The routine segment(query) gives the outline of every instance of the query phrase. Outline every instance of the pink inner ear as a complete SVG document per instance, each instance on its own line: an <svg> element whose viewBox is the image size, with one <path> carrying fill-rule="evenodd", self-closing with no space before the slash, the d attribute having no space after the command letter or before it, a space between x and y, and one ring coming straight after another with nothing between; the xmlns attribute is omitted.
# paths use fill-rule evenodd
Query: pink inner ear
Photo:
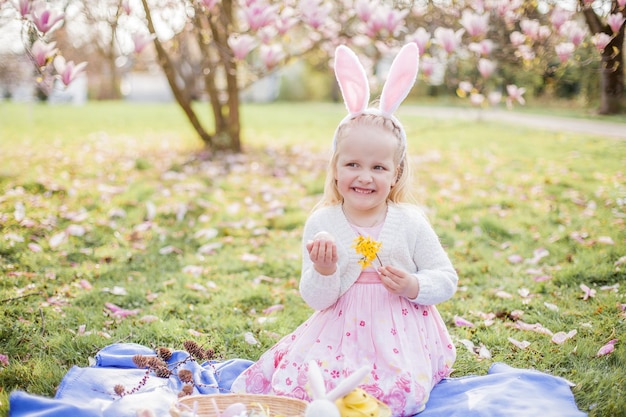
<svg viewBox="0 0 626 417"><path fill-rule="evenodd" d="M335 56L335 74L340 87L345 104L349 112L352 114L364 111L367 107L369 99L369 87L367 77L365 71L354 52L342 45L337 48Z"/></svg>
<svg viewBox="0 0 626 417"><path fill-rule="evenodd" d="M384 113L391 114L396 110L409 93L414 84L418 72L419 58L418 48L415 43L409 43L403 47L392 63L390 70L381 95L380 108Z"/></svg>

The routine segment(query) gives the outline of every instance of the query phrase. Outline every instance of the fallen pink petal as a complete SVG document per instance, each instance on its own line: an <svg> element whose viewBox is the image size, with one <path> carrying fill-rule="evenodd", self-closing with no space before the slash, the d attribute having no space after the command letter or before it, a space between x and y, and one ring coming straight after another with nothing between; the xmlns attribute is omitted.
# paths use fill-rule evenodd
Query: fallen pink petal
<svg viewBox="0 0 626 417"><path fill-rule="evenodd" d="M551 336L553 336L553 333L542 325L540 323L530 324L520 321L515 322L515 327L521 330L528 331L530 331Z"/></svg>
<svg viewBox="0 0 626 417"><path fill-rule="evenodd" d="M455 315L454 318L454 324L458 327L475 327L475 325L471 322L467 320L462 317Z"/></svg>
<svg viewBox="0 0 626 417"><path fill-rule="evenodd" d="M577 334L577 330L573 330L567 333L561 331L554 334L551 340L554 343L558 344L562 344L566 341L572 338Z"/></svg>
<svg viewBox="0 0 626 417"><path fill-rule="evenodd" d="M596 355L598 357L604 356L609 354L613 352L615 348L615 346L614 346L618 341L618 339L613 339L599 349Z"/></svg>
<svg viewBox="0 0 626 417"><path fill-rule="evenodd" d="M590 298L595 297L596 293L596 290L594 289L589 288L588 286L584 284L580 284L580 289L584 291L583 300L585 301L589 299Z"/></svg>
<svg viewBox="0 0 626 417"><path fill-rule="evenodd" d="M519 341L511 337L509 337L508 340L510 342L518 348L522 350L526 349L531 343L527 341Z"/></svg>
<svg viewBox="0 0 626 417"><path fill-rule="evenodd" d="M5 365L3 366L7 366L9 365L9 361L8 356L4 354L0 354L0 364Z"/></svg>
<svg viewBox="0 0 626 417"><path fill-rule="evenodd" d="M507 259L511 264L518 264L523 262L524 260L524 258L522 256L515 254L514 255L510 255Z"/></svg>
<svg viewBox="0 0 626 417"><path fill-rule="evenodd" d="M114 317L125 318L131 316L137 315L140 311L136 309L134 310L130 310L122 308L112 303L106 301L105 306L106 308L111 311L111 312Z"/></svg>
<svg viewBox="0 0 626 417"><path fill-rule="evenodd" d="M274 312L283 310L285 305L279 304L266 308L267 309L263 310L263 314L270 314Z"/></svg>

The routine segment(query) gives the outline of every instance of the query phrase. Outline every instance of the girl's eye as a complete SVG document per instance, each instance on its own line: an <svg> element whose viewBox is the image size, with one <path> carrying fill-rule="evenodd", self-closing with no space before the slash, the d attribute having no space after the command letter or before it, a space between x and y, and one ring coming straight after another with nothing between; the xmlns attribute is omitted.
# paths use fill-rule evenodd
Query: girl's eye
<svg viewBox="0 0 626 417"><path fill-rule="evenodd" d="M384 166L378 165L373 168L376 170L385 170L386 168Z"/></svg>
<svg viewBox="0 0 626 417"><path fill-rule="evenodd" d="M357 163L351 162L352 163L348 163L347 166L350 167L357 167L358 165Z"/></svg>

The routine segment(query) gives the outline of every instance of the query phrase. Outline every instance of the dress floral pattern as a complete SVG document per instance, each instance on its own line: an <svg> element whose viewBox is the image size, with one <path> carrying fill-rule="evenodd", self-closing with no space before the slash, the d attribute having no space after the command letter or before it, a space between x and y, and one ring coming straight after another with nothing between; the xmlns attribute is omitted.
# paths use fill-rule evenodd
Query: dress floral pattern
<svg viewBox="0 0 626 417"><path fill-rule="evenodd" d="M355 370L366 364L372 366L372 371L359 387L390 406L395 416L411 416L423 410L432 388L443 378L449 375L455 359L455 349L444 323L435 306L416 305L405 298L389 293L382 285L378 274L372 267L363 271L355 284L331 307L316 312L292 333L284 337L233 383L232 391L260 394L273 394L310 400L307 384L308 363L313 359L317 362L323 374L327 391L331 390L344 378ZM380 228L375 230L360 228L358 232L377 233Z"/></svg>

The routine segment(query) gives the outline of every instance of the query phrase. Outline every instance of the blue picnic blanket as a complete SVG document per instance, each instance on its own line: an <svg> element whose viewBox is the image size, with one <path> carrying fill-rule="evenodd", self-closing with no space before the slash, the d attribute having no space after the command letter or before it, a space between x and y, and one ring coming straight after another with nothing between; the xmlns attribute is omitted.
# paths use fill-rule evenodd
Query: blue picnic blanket
<svg viewBox="0 0 626 417"><path fill-rule="evenodd" d="M73 367L64 377L54 398L43 397L19 391L11 392L9 417L136 417L138 410L149 408L158 416L169 416L169 407L175 402L183 384L175 375L166 379L153 376L145 379L146 371L135 367L132 357L137 354L155 356L152 349L136 344L120 343L105 347L96 356L96 363L90 367ZM540 415L546 417L578 417L587 415L578 410L568 382L564 379L529 369L517 369L501 363L494 363L486 375L444 379L433 390L426 409L418 417L523 417ZM193 374L195 383L194 394L211 394L228 392L234 379L254 362L248 360L234 359L223 361L209 361L202 363L187 360L179 369L189 369ZM175 351L168 361L170 365L182 362L189 356L185 351ZM120 397L114 393L115 385L123 385L127 391L137 390L131 394Z"/></svg>

